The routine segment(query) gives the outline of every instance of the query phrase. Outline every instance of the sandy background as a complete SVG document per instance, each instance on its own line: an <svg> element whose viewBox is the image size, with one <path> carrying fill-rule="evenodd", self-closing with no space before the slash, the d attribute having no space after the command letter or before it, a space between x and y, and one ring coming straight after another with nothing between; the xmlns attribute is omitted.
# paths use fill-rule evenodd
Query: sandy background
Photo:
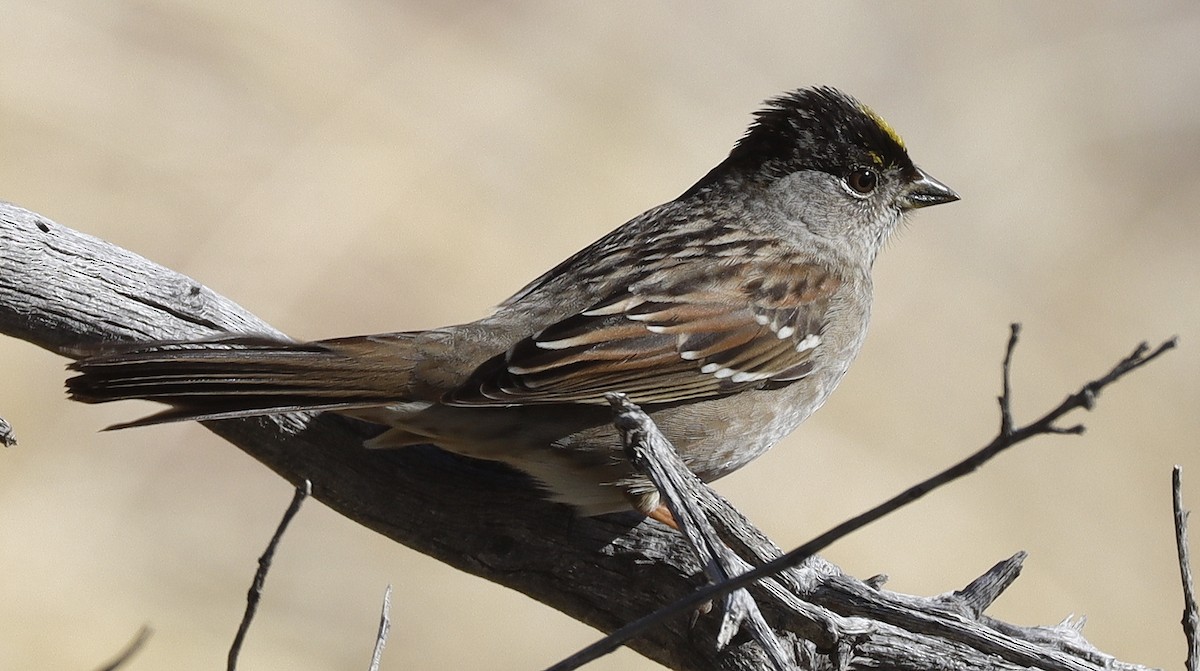
<svg viewBox="0 0 1200 671"><path fill-rule="evenodd" d="M1124 660L1180 668L1184 652L1168 493L1170 465L1184 463L1190 504L1200 510L1200 299L1200 163L1200 5L1191 0L1169 3L740 4L717 8L681 3L414 3L303 1L247 3L0 1L0 197L124 246L206 282L299 338L436 326L476 317L535 275L628 218L683 191L725 155L762 99L800 84L835 83L872 105L905 135L916 161L964 195L961 203L922 212L877 263L877 310L865 352L829 405L785 444L719 486L783 545L794 545L950 463L993 436L1001 354L1010 320L1027 326L1015 373L1019 417L1030 419L1144 340L1180 334L1184 348L1105 394L1084 438L1045 438L832 547L828 556L854 574L889 573L893 589L926 595L954 589L1019 548L1031 552L1024 574L992 613L1021 624L1054 623L1071 613L1088 615L1086 635ZM96 429L147 410L136 404L98 408L69 404L61 391L64 361L21 342L0 339L0 414L14 424L22 445L0 453L0 669L89 669L116 653L144 622L157 633L129 669L221 669L256 561L291 493L285 482L196 425L99 434ZM596 633L533 601L427 560L310 503L288 533L242 659L246 669L365 669L384 585L395 584L394 630L384 661L387 669L539 669L596 638ZM643 669L654 665L626 652L592 668Z"/></svg>

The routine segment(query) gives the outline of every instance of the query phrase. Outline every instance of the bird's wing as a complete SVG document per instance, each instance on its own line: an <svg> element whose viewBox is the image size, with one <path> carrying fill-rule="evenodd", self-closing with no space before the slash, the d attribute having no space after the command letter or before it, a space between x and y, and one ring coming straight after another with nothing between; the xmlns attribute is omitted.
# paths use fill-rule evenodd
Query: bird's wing
<svg viewBox="0 0 1200 671"><path fill-rule="evenodd" d="M813 351L820 346L830 300L841 280L820 266L784 258L766 260L760 257L739 261L718 259L683 273L680 266L660 269L595 305L547 327L485 363L444 400L449 404L467 406L500 406L559 403L604 403L604 393L621 391L640 404L670 403L728 394L748 388L794 381L811 372Z"/></svg>

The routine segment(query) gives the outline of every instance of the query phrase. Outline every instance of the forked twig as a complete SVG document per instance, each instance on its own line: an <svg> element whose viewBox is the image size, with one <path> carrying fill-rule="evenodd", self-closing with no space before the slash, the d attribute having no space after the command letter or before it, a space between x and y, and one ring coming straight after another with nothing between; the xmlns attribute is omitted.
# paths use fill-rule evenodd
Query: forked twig
<svg viewBox="0 0 1200 671"><path fill-rule="evenodd" d="M247 606L228 654L227 665L228 671L236 671L238 659L246 634L258 607L266 577L278 545L291 520L298 512L305 499L311 495L311 482L306 479L301 485L297 486L291 502L285 511L265 551L258 561L258 566L247 595Z"/></svg>

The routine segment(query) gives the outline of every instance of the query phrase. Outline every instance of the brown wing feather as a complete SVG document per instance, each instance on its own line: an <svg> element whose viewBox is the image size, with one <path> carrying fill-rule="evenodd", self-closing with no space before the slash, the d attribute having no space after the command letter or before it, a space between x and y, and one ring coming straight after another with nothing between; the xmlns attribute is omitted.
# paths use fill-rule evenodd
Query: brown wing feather
<svg viewBox="0 0 1200 671"><path fill-rule="evenodd" d="M681 275L678 266L667 272L655 273L591 308L549 326L481 366L462 387L447 396L446 402L457 405L492 406L556 403L602 403L606 392L623 392L639 403L669 403L726 394L765 384L791 382L808 374L813 351L818 347L830 299L841 281L820 266L781 259L760 259L716 264Z"/></svg>

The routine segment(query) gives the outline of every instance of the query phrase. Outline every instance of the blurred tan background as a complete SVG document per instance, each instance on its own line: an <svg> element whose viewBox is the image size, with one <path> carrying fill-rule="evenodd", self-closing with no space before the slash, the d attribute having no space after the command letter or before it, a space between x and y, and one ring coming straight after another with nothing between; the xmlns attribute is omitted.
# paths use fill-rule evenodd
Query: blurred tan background
<svg viewBox="0 0 1200 671"><path fill-rule="evenodd" d="M798 85L836 84L873 106L904 134L916 161L964 195L961 203L920 213L878 261L876 314L865 352L829 405L778 449L719 486L782 545L794 545L962 457L995 434L1000 359L1010 320L1026 324L1014 371L1019 419L1030 420L1145 340L1180 334L1183 348L1105 393L1084 437L1043 438L831 548L829 557L857 576L888 572L892 589L925 595L955 589L1017 549L1031 552L1023 575L991 612L1019 624L1054 624L1069 614L1087 615L1086 636L1123 660L1180 668L1184 652L1168 490L1171 464L1184 463L1188 501L1200 510L1200 298L1200 113L1200 3L740 3L719 8L680 2L415 3L315 0L257 3L4 1L0 1L0 197L124 246L209 284L295 336L310 338L418 328L471 319L565 256L643 210L677 195L724 157L762 99ZM129 670L221 668L256 562L292 492L285 482L196 425L100 434L98 428L146 411L137 404L86 408L64 400L64 361L18 340L0 340L0 414L14 425L21 445L0 454L0 669L95 669L147 622L156 634ZM387 669L540 669L598 636L542 605L419 556L310 503L287 534L242 659L247 669L365 669L385 584L396 587ZM655 667L627 651L593 666L598 670Z"/></svg>

